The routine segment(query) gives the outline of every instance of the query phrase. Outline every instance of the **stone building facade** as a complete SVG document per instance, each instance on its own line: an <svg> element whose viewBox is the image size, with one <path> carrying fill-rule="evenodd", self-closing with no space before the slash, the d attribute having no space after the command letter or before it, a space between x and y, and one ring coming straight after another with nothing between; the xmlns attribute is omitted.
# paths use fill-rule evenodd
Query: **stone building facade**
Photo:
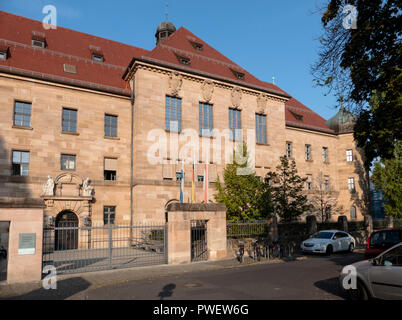
<svg viewBox="0 0 402 320"><path fill-rule="evenodd" d="M362 220L365 213L365 178L360 151L356 149L350 128L351 118L337 116L328 122L276 85L259 80L214 49L183 27L176 30L166 23L158 27L156 48L150 51L58 27L57 30L44 30L40 22L0 12L4 27L0 31L0 152L0 198L11 203L18 198L43 199L45 223L57 223L65 212L73 212L77 217L80 225L109 223L122 224L165 220L166 205L179 198L179 184L176 173L180 171L184 159L186 178L184 196L186 202L191 200L192 150L184 156L179 152L187 145L193 146L198 157L195 166L196 202L203 200L203 165L207 148L209 156L209 201L214 202L216 176L222 176L225 154L235 148L235 141L219 136L227 133L231 119L239 117L235 126L240 126L245 141L249 132L256 133L259 119L257 139L248 141L248 148L255 151L253 167L260 178L279 164L279 157L291 151L290 157L295 159L299 174L310 178L305 191L313 195L317 176L324 177L342 209L336 215L343 214L353 219ZM154 133L166 140L166 153L159 149L152 154L158 158L159 163L152 163L149 157L157 139ZM205 136L200 129L200 122L217 131L211 136ZM196 140L188 140L185 133L189 128L197 132ZM170 128L171 124L179 124L179 134ZM217 152L214 144L227 145ZM205 106L209 108L206 116L200 110ZM164 34L163 26L169 26L169 33Z"/></svg>

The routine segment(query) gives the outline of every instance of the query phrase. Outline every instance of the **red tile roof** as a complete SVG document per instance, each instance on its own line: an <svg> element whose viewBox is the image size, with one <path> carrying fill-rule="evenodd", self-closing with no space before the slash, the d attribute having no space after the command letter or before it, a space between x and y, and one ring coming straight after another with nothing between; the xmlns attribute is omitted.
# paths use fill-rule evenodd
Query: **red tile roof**
<svg viewBox="0 0 402 320"><path fill-rule="evenodd" d="M167 39L161 42L151 51L60 27L55 30L45 30L42 26L42 22L0 11L0 48L8 47L9 58L5 61L0 61L0 71L100 90L130 96L127 82L122 77L130 64L135 60L146 61L201 74L233 83L262 90L291 99L286 102L286 125L325 132L334 133L327 126L324 119L291 96L274 84L262 81L258 79L219 52L182 26ZM33 37L45 39L47 45L45 49L33 47L31 42ZM76 74L64 72L64 63L76 66L77 70ZM103 54L104 62L92 62L92 53ZM177 56L181 56L190 59L190 65L181 64ZM244 73L244 80L236 78L235 72ZM302 121L298 121L292 113L304 116ZM197 50L192 43L198 43L202 45L202 50Z"/></svg>

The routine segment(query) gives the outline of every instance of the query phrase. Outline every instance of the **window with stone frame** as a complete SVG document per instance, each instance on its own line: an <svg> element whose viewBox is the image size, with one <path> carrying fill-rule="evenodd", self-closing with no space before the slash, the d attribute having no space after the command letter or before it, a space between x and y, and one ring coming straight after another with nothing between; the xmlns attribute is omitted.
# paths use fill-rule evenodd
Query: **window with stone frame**
<svg viewBox="0 0 402 320"><path fill-rule="evenodd" d="M167 131L176 132L181 132L181 122L182 116L181 103L181 99L176 97L166 96L165 113L165 128Z"/></svg>
<svg viewBox="0 0 402 320"><path fill-rule="evenodd" d="M293 154L292 146L292 142L286 142L286 155L288 158L292 158Z"/></svg>
<svg viewBox="0 0 402 320"><path fill-rule="evenodd" d="M354 191L355 189L355 187L354 178L348 178L348 188L350 191Z"/></svg>
<svg viewBox="0 0 402 320"><path fill-rule="evenodd" d="M77 110L73 109L63 108L62 113L62 132L67 132L76 133L77 131Z"/></svg>
<svg viewBox="0 0 402 320"><path fill-rule="evenodd" d="M256 136L256 143L259 144L266 144L267 142L267 136L266 119L266 115L260 114L256 114L255 116Z"/></svg>
<svg viewBox="0 0 402 320"><path fill-rule="evenodd" d="M353 150L349 149L346 151L346 158L347 162L352 162L353 160Z"/></svg>
<svg viewBox="0 0 402 320"><path fill-rule="evenodd" d="M105 114L104 125L104 133L105 137L117 137L118 120L118 116L115 115Z"/></svg>
<svg viewBox="0 0 402 320"><path fill-rule="evenodd" d="M305 147L305 160L307 161L311 161L312 159L312 150L311 145L306 144Z"/></svg>
<svg viewBox="0 0 402 320"><path fill-rule="evenodd" d="M66 154L61 154L61 170L65 170L74 171L76 168L76 155Z"/></svg>
<svg viewBox="0 0 402 320"><path fill-rule="evenodd" d="M199 105L199 125L200 135L202 136L211 137L213 132L213 106L210 104L200 102Z"/></svg>
<svg viewBox="0 0 402 320"><path fill-rule="evenodd" d="M354 220L357 218L356 212L356 208L355 206L351 206L350 209L350 217L353 221Z"/></svg>
<svg viewBox="0 0 402 320"><path fill-rule="evenodd" d="M328 159L328 147L323 147L322 150L322 155L323 163L327 163L329 162Z"/></svg>
<svg viewBox="0 0 402 320"><path fill-rule="evenodd" d="M107 225L113 225L115 224L116 206L104 206L103 208L104 224Z"/></svg>
<svg viewBox="0 0 402 320"><path fill-rule="evenodd" d="M230 139L234 141L240 141L242 137L241 130L241 111L236 109L229 108L229 121Z"/></svg>
<svg viewBox="0 0 402 320"><path fill-rule="evenodd" d="M30 127L31 125L31 116L32 104L27 102L15 101L14 106L14 125L17 126L26 127Z"/></svg>
<svg viewBox="0 0 402 320"><path fill-rule="evenodd" d="M113 158L104 158L104 180L107 181L116 181L117 177L117 159Z"/></svg>
<svg viewBox="0 0 402 320"><path fill-rule="evenodd" d="M12 151L12 175L15 176L28 176L29 174L29 165L30 155L29 151L23 151L16 150Z"/></svg>

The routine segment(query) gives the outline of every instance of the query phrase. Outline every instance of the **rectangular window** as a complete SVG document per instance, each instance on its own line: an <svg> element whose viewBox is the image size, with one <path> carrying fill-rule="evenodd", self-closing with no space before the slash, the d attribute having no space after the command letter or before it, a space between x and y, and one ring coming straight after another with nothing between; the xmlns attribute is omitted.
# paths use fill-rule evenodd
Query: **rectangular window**
<svg viewBox="0 0 402 320"><path fill-rule="evenodd" d="M305 145L305 159L306 161L310 161L312 159L311 150L311 145Z"/></svg>
<svg viewBox="0 0 402 320"><path fill-rule="evenodd" d="M242 136L241 131L241 111L239 110L229 108L229 123L230 135L230 139L236 141L240 141Z"/></svg>
<svg viewBox="0 0 402 320"><path fill-rule="evenodd" d="M322 149L322 153L323 161L324 163L328 163L328 149L327 147L323 147Z"/></svg>
<svg viewBox="0 0 402 320"><path fill-rule="evenodd" d="M109 158L104 158L104 180L109 181L114 181L116 180L117 168L117 159Z"/></svg>
<svg viewBox="0 0 402 320"><path fill-rule="evenodd" d="M75 170L76 168L76 156L74 155L61 154L61 170Z"/></svg>
<svg viewBox="0 0 402 320"><path fill-rule="evenodd" d="M209 137L212 136L213 125L212 106L212 105L204 103L199 103L199 125L200 135Z"/></svg>
<svg viewBox="0 0 402 320"><path fill-rule="evenodd" d="M197 181L199 182L203 182L204 180L204 176L200 175L197 176Z"/></svg>
<svg viewBox="0 0 402 320"><path fill-rule="evenodd" d="M104 211L103 209L104 217L104 224L106 225L115 224L115 219L116 207L114 206L104 206Z"/></svg>
<svg viewBox="0 0 402 320"><path fill-rule="evenodd" d="M65 132L69 132L76 133L77 131L77 110L71 109L63 108L62 115L62 131Z"/></svg>
<svg viewBox="0 0 402 320"><path fill-rule="evenodd" d="M351 191L355 190L354 178L348 178L348 189Z"/></svg>
<svg viewBox="0 0 402 320"><path fill-rule="evenodd" d="M104 126L105 136L108 137L117 137L117 131L118 121L118 117L113 115L109 115L105 114L105 119Z"/></svg>
<svg viewBox="0 0 402 320"><path fill-rule="evenodd" d="M29 163L30 153L26 151L13 151L12 154L12 175L15 176L28 176L29 172Z"/></svg>
<svg viewBox="0 0 402 320"><path fill-rule="evenodd" d="M31 103L30 103L15 101L14 108L14 125L17 126L30 127L31 119Z"/></svg>
<svg viewBox="0 0 402 320"><path fill-rule="evenodd" d="M347 162L352 162L353 160L353 150L350 149L346 151L346 156Z"/></svg>
<svg viewBox="0 0 402 320"><path fill-rule="evenodd" d="M165 115L165 128L167 131L176 132L181 132L181 119L182 115L181 108L181 99L168 96L166 96Z"/></svg>
<svg viewBox="0 0 402 320"><path fill-rule="evenodd" d="M265 144L267 143L266 128L266 115L256 114L256 142L259 144Z"/></svg>
<svg viewBox="0 0 402 320"><path fill-rule="evenodd" d="M307 190L312 190L312 182L311 181L307 181L306 184Z"/></svg>
<svg viewBox="0 0 402 320"><path fill-rule="evenodd" d="M289 158L293 157L292 156L292 143L290 142L286 142L286 156Z"/></svg>
<svg viewBox="0 0 402 320"><path fill-rule="evenodd" d="M176 181L181 181L181 172L176 172Z"/></svg>

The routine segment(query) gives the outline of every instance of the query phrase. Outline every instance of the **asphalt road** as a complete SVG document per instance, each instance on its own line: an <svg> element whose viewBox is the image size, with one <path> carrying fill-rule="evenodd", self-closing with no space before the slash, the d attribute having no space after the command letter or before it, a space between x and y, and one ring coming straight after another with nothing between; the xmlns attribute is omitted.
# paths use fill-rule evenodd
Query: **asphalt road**
<svg viewBox="0 0 402 320"><path fill-rule="evenodd" d="M344 266L363 259L361 253L338 253L330 257L312 256L307 260L258 265L221 270L189 273L182 275L150 279L138 280L91 290L86 293L86 299L106 299L111 300L115 299L140 300L173 300L177 299L190 300L234 300L238 299L249 300L294 300L339 300L345 298L338 284L338 276Z"/></svg>

